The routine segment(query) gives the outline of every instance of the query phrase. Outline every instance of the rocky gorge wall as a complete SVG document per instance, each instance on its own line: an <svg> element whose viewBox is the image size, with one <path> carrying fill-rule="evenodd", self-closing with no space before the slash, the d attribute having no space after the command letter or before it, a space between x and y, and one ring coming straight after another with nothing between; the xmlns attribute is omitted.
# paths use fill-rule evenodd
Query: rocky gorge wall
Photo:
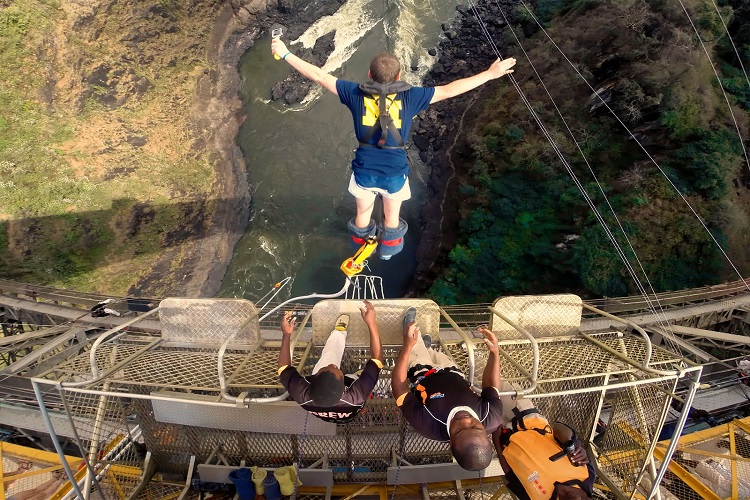
<svg viewBox="0 0 750 500"><path fill-rule="evenodd" d="M58 173L48 168L40 191L56 192L55 181L84 184L89 195L55 200L65 213L53 216L24 207L25 217L6 219L0 236L8 236L3 272L12 278L105 293L151 296L211 296L217 293L236 244L246 228L251 200L247 172L253 170L252 157L245 159L236 141L243 120L238 67L241 56L276 22L285 25L289 39L297 38L317 19L335 12L345 1L255 0L208 1L176 0L131 4L116 0L64 0L57 7L38 2L0 2L0 13L11 19L31 19L40 12L50 24L46 31L18 31L40 65L26 68L42 80L37 101L52 122L66 128L64 138L51 144L62 163ZM481 100L479 92L429 109L415 130L413 154L432 167L433 197L425 208L417 281L426 288L441 254L449 250L453 230L451 204L460 157L456 134L468 126L462 118L470 105ZM446 41L434 49L441 57L426 83L436 85L484 70L494 57L477 43L477 33L464 28L472 23L472 15L459 8L457 22L445 27ZM292 78L269 90L274 98L296 103L312 83ZM333 36L328 34L300 56L321 65L333 49ZM16 169L33 160L25 158L2 164Z"/></svg>

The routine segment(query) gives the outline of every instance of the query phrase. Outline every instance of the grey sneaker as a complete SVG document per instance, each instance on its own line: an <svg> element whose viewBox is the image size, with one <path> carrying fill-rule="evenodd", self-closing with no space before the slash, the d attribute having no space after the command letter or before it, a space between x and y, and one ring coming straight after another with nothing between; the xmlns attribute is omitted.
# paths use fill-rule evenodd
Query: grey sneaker
<svg viewBox="0 0 750 500"><path fill-rule="evenodd" d="M411 323L415 322L416 320L416 315L417 311L415 307L412 306L407 309L404 314L403 321L402 325L404 329Z"/></svg>
<svg viewBox="0 0 750 500"><path fill-rule="evenodd" d="M431 347L431 336L428 334L426 334L422 336L425 347L428 349Z"/></svg>

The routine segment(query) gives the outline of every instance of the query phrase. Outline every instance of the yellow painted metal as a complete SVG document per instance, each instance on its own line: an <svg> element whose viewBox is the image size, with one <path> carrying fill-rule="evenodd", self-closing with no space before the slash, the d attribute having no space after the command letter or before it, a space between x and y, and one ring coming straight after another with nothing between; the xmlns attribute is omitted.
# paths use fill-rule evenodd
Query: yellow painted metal
<svg viewBox="0 0 750 500"><path fill-rule="evenodd" d="M738 487L737 464L737 460L731 460L731 465L732 499L738 498ZM736 450L735 431L734 426L730 423L728 426L730 446L730 451L731 455L736 455Z"/></svg>
<svg viewBox="0 0 750 500"><path fill-rule="evenodd" d="M595 483L594 485L594 489L597 490L606 492L610 492L612 491L606 484L600 483ZM647 500L644 495L641 494L637 492L633 492L632 498L639 500Z"/></svg>
<svg viewBox="0 0 750 500"><path fill-rule="evenodd" d="M634 441L640 445L645 446L643 435L625 421L617 422L616 425Z"/></svg>
<svg viewBox="0 0 750 500"><path fill-rule="evenodd" d="M57 491L54 495L50 497L50 500L60 500L66 496L72 489L71 483L67 483ZM87 468L82 467L73 474L77 483L79 483L83 479L87 472Z"/></svg>
<svg viewBox="0 0 750 500"><path fill-rule="evenodd" d="M139 467L122 465L111 465L109 469L110 472L117 475L122 477L135 478L139 478L143 474L143 470Z"/></svg>
<svg viewBox="0 0 750 500"><path fill-rule="evenodd" d="M107 474L110 481L109 482L114 488L116 490L119 499L125 499L126 495L119 483L115 474L110 470L108 470Z"/></svg>
<svg viewBox="0 0 750 500"><path fill-rule="evenodd" d="M504 495L509 492L507 485L502 485L490 498L490 500L496 500L500 499Z"/></svg>
<svg viewBox="0 0 750 500"><path fill-rule="evenodd" d="M702 483L688 471L674 461L670 461L669 466L669 470L696 492L704 499L709 500L722 500L710 488ZM663 461L665 456L664 450L657 448L654 451L655 457L661 461Z"/></svg>
<svg viewBox="0 0 750 500"><path fill-rule="evenodd" d="M5 453L22 457L29 461L38 461L50 463L60 463L59 454L45 451L4 442L0 442L0 450ZM66 456L65 457L69 464L77 466L82 460L80 457Z"/></svg>
<svg viewBox="0 0 750 500"><path fill-rule="evenodd" d="M4 454L11 456L15 459L19 459L33 463L57 464L42 469L30 470L20 474L16 474L9 476L4 476L0 466L0 498L5 498L6 495L4 483L56 471L61 470L63 467L58 454L5 442L0 442L0 463ZM71 490L70 484L66 483L57 490L50 500L56 500L60 499ZM74 472L84 462L81 458L70 456L64 457ZM75 473L78 480L85 474L85 467Z"/></svg>
<svg viewBox="0 0 750 500"><path fill-rule="evenodd" d="M745 418L738 420L734 420L732 423L749 434L750 434L750 417L746 418Z"/></svg>
<svg viewBox="0 0 750 500"><path fill-rule="evenodd" d="M715 458L729 459L734 461L745 462L750 462L750 458L743 457L739 455L735 454L722 454L693 448L685 447L680 446L680 451L690 453L696 455L700 455L708 457ZM666 449L666 445L660 443L658 446L662 448Z"/></svg>
<svg viewBox="0 0 750 500"><path fill-rule="evenodd" d="M372 254L377 247L378 243L375 239L368 239L362 247L357 251L353 257L347 259L341 264L340 268L348 278L354 276L362 271L366 263L366 259Z"/></svg>
<svg viewBox="0 0 750 500"><path fill-rule="evenodd" d="M2 464L2 449L0 446L0 498L6 499L4 498L6 498L4 486L5 481Z"/></svg>
<svg viewBox="0 0 750 500"><path fill-rule="evenodd" d="M30 470L20 474L16 474L8 476L4 476L2 480L4 482L14 481L19 479L31 477L52 472L58 471L63 469L63 465L58 465L40 469Z"/></svg>
<svg viewBox="0 0 750 500"><path fill-rule="evenodd" d="M739 498L739 491L738 462L750 462L750 459L737 455L736 429L739 429L750 434L750 416L723 425L695 432L681 437L677 448L680 452L704 456L710 459L719 458L730 461L731 471L731 499ZM715 492L687 470L672 460L669 465L669 470L697 493L704 499L716 499L720 498ZM726 439L729 443L729 454L722 454L694 448L694 446L710 441L714 439ZM662 460L669 441L661 441L653 452L657 459Z"/></svg>

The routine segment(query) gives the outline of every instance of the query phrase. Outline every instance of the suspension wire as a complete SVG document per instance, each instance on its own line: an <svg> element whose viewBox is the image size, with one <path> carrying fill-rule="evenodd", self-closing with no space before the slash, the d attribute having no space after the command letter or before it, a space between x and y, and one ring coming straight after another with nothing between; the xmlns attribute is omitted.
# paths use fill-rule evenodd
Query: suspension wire
<svg viewBox="0 0 750 500"><path fill-rule="evenodd" d="M270 290L254 303L259 304L268 297L268 298L264 304L260 305L259 310L262 311L278 294L292 279L292 277L288 276L273 285ZM269 297L267 296L272 295Z"/></svg>
<svg viewBox="0 0 750 500"><path fill-rule="evenodd" d="M521 89L513 75L511 73L510 78L514 86L529 110L543 134L547 139L568 173L571 177L615 248L616 251L636 283L637 286L642 295L647 295L646 291L624 252L616 239L590 196L573 171L564 155L554 140L546 127ZM485 36L490 42L496 55L500 58L502 58L482 18L472 0L468 0Z"/></svg>
<svg viewBox="0 0 750 500"><path fill-rule="evenodd" d="M743 73L749 88L750 88L750 78L748 78L748 75L738 51L737 47L732 39L727 26L715 1L711 0L712 3L727 34L728 39L733 49Z"/></svg>
<svg viewBox="0 0 750 500"><path fill-rule="evenodd" d="M723 87L721 80L714 63L707 48L690 15L682 0L678 0L686 15L701 45L719 85L719 87L726 102L730 115L735 126L742 150L748 167L748 171L750 171L750 160L747 153L739 126L733 111L726 92ZM730 39L731 38L727 30L727 34ZM720 12L719 17L721 18Z"/></svg>
<svg viewBox="0 0 750 500"><path fill-rule="evenodd" d="M557 113L575 144L605 201L629 247L658 305L660 314L652 303L651 298L640 281L635 270L626 258L624 262L649 308L659 320L660 326L671 331L671 325L667 322L662 305L643 265L635 250L631 241L610 201L600 183L592 167L574 134L559 108L516 33L499 2L495 0L495 3L518 45L549 98ZM614 234L609 238L614 241ZM604 226L606 233L609 227Z"/></svg>
<svg viewBox="0 0 750 500"><path fill-rule="evenodd" d="M552 38L533 13L525 0L518 0L524 6L541 30L566 61L618 122L652 162L688 207L717 247L748 290L750 290L750 283L744 278L726 252L721 246L716 238L708 228L703 220L665 172L658 163L617 114L602 97L598 91L590 84L575 65L567 56Z"/></svg>

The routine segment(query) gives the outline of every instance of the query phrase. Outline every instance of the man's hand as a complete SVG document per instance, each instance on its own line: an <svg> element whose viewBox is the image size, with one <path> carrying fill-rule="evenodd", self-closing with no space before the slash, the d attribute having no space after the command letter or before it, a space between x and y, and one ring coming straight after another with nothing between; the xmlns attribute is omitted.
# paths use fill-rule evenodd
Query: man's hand
<svg viewBox="0 0 750 500"><path fill-rule="evenodd" d="M575 441L575 450L571 458L574 464L581 466L585 466L589 463L589 459L587 454L581 445L580 441Z"/></svg>
<svg viewBox="0 0 750 500"><path fill-rule="evenodd" d="M361 315L366 325L371 326L376 324L376 315L374 307L368 300L364 300L364 307L360 308Z"/></svg>
<svg viewBox="0 0 750 500"><path fill-rule="evenodd" d="M489 67L487 71L492 79L499 78L507 74L515 72L511 68L515 66L516 62L515 58L509 58L502 60L498 59Z"/></svg>
<svg viewBox="0 0 750 500"><path fill-rule="evenodd" d="M484 342L487 348L491 353L498 354L498 346L497 339L495 335L492 331L488 330L486 326L482 325L483 326L478 327L478 331L484 335Z"/></svg>
<svg viewBox="0 0 750 500"><path fill-rule="evenodd" d="M281 326L282 334L285 336L289 336L293 333L296 322L296 318L292 316L291 311L286 311L283 318L282 317Z"/></svg>
<svg viewBox="0 0 750 500"><path fill-rule="evenodd" d="M416 324L416 322L412 322L404 329L403 334L403 346L409 348L409 351L416 344L420 337L420 332L419 328Z"/></svg>
<svg viewBox="0 0 750 500"><path fill-rule="evenodd" d="M271 42L271 49L273 54L282 57L288 53L289 51L283 41L277 38L273 38Z"/></svg>

